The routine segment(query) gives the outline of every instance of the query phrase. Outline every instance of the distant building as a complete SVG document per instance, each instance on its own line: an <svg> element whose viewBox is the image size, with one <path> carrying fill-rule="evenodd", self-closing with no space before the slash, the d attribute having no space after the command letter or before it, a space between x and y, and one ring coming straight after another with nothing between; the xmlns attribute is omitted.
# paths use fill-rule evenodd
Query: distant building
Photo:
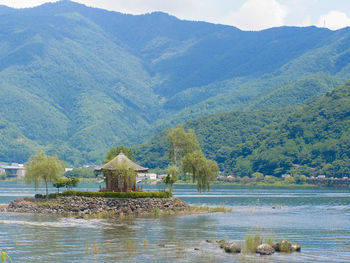
<svg viewBox="0 0 350 263"><path fill-rule="evenodd" d="M2 173L6 173L7 175L7 177L14 178L20 178L24 177L26 172L25 168L23 164L13 163L10 165L1 165L0 168L0 174Z"/></svg>
<svg viewBox="0 0 350 263"><path fill-rule="evenodd" d="M141 179L142 181L142 179L151 180L156 180L157 178L157 174L153 173L138 173L137 175L137 179Z"/></svg>

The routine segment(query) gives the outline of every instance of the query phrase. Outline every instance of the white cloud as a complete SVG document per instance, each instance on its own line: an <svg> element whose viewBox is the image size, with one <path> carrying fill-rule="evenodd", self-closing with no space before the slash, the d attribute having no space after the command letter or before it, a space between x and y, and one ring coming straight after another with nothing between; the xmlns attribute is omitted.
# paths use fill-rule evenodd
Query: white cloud
<svg viewBox="0 0 350 263"><path fill-rule="evenodd" d="M92 7L98 7L110 10L112 10L124 13L138 14L142 14L157 11L165 12L176 16L182 19L197 20L216 22L218 21L218 17L222 17L221 6L222 5L226 6L232 0L219 0L215 3L211 0L138 0L98 0L100 1L92 0L74 0Z"/></svg>
<svg viewBox="0 0 350 263"><path fill-rule="evenodd" d="M317 26L321 27L325 27L324 26L333 30L334 30L350 26L350 18L344 13L339 11L333 10L326 14L321 16L318 21Z"/></svg>
<svg viewBox="0 0 350 263"><path fill-rule="evenodd" d="M47 2L55 2L59 0L32 0L28 1L14 0L1 0L0 3L0 5L4 5L16 8L21 8L37 6L43 4Z"/></svg>
<svg viewBox="0 0 350 263"><path fill-rule="evenodd" d="M248 0L240 7L241 8L237 11L232 12L222 20L223 23L235 26L241 29L248 30L260 30L272 27L283 26L284 24L284 20L287 16L288 12L287 8L275 0Z"/></svg>

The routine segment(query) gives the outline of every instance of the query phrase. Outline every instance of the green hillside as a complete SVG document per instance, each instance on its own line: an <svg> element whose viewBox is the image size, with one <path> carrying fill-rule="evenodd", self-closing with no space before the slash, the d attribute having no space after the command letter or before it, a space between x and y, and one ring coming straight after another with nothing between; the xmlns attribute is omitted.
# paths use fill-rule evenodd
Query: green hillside
<svg viewBox="0 0 350 263"><path fill-rule="evenodd" d="M266 127L274 127L284 119L292 110L259 111L245 112L235 111L227 113L220 113L198 118L187 122L184 125L185 129L191 129L195 130L198 139L205 155L209 158L217 161L222 170L226 170L225 164L229 158L230 154L236 145L246 143L248 138L256 137L255 140L259 140L256 135L265 132ZM144 144L138 145L133 147L135 154L142 165L153 168L157 167L164 168L168 165L168 152L169 146L166 138L167 130L164 131L152 137L149 141Z"/></svg>
<svg viewBox="0 0 350 263"><path fill-rule="evenodd" d="M260 171L266 174L273 174L280 175L291 170L294 165L302 165L308 167L316 168L319 172L330 176L334 176L338 177L350 174L350 82L328 93L320 99L292 114L285 120L280 125L277 130L270 132L266 138L254 146L250 154L244 154L232 151L231 156L240 156L232 164L242 161L251 164L251 169L255 171Z"/></svg>
<svg viewBox="0 0 350 263"><path fill-rule="evenodd" d="M204 152L208 157L217 161L223 171L232 172L242 176L257 172L278 176L298 170L309 175L316 173L323 173L329 176L342 176L350 174L350 81L326 94L308 105L291 110L285 110L242 112L235 112L216 114L186 122L185 127L194 129L197 135ZM133 147L142 164L152 167L165 167L167 163L167 145L165 132L157 135L145 144Z"/></svg>
<svg viewBox="0 0 350 263"><path fill-rule="evenodd" d="M111 147L120 144L133 144L145 142L148 138L164 129L194 118L214 113L242 110L276 109L294 105L301 105L342 83L349 77L350 28L336 31L313 27L283 27L254 32L246 32L233 27L202 22L184 21L160 12L134 16L89 7L69 1L61 1L27 9L14 9L0 6L0 119L4 127L1 136L0 161L24 162L34 151L43 150L56 155L72 164L97 163L102 162L104 153Z"/></svg>

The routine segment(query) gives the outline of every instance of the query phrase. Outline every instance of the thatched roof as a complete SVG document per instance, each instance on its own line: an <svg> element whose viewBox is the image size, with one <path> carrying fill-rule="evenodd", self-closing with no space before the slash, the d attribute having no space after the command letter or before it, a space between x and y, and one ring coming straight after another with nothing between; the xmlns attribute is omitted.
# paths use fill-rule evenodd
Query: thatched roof
<svg viewBox="0 0 350 263"><path fill-rule="evenodd" d="M107 163L102 166L95 169L96 171L109 170L115 170L115 167L124 163L126 163L127 166L136 170L134 171L141 172L147 172L148 170L148 168L143 167L137 164L131 160L121 152L117 156Z"/></svg>

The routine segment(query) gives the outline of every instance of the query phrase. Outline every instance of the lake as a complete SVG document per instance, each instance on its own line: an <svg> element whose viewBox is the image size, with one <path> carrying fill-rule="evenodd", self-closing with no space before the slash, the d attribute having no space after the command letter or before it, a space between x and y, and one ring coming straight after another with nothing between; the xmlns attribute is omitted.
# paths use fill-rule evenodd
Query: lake
<svg viewBox="0 0 350 263"><path fill-rule="evenodd" d="M243 189L226 186L214 186L209 193L199 194L194 186L175 186L174 195L191 204L216 206L223 205L232 208L234 212L199 215L109 220L97 219L89 220L17 213L0 213L0 247L10 255L14 262L171 262L350 262L350 190L320 189ZM225 253L215 244L207 243L205 239L227 239L242 243L246 235L260 234L277 239L287 239L301 245L302 249L301 253L283 254L275 254L271 256L262 256L246 254L231 255ZM43 187L36 192L21 182L0 182L0 203L8 203L15 198L32 196L36 193L44 193ZM98 190L98 183L81 183L78 190ZM161 188L160 186L144 186L144 189Z"/></svg>

